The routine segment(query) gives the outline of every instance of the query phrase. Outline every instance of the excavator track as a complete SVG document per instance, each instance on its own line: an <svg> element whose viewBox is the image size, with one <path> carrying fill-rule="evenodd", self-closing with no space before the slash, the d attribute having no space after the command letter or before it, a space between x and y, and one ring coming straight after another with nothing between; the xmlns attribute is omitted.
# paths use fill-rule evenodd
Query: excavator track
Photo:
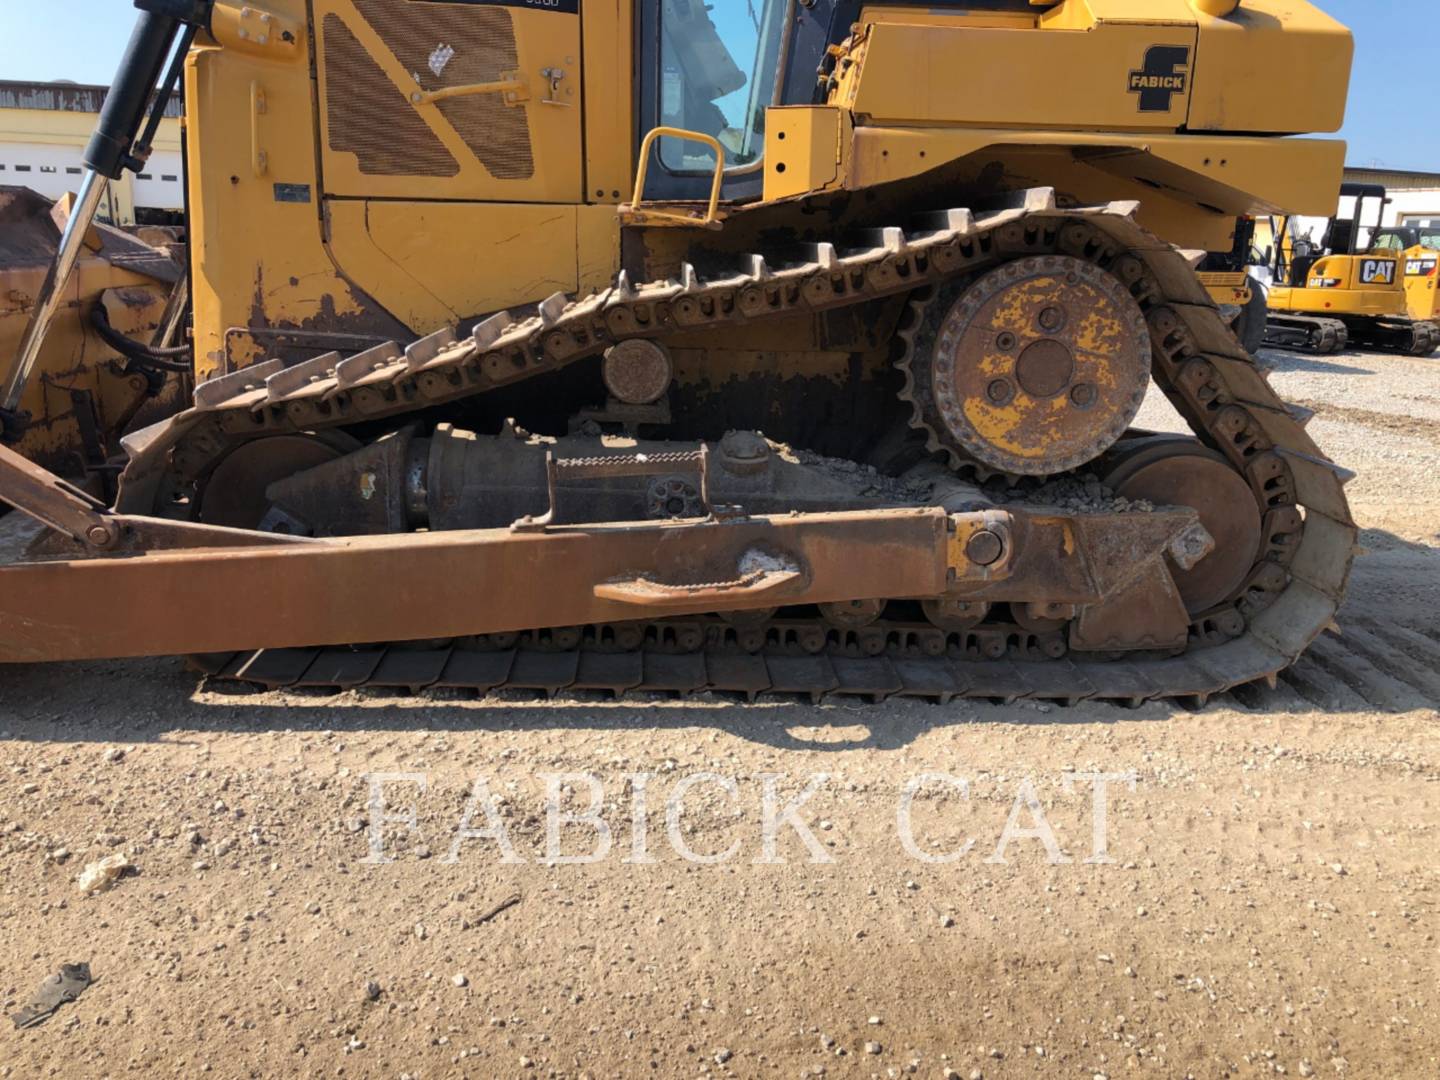
<svg viewBox="0 0 1440 1080"><path fill-rule="evenodd" d="M1330 355L1344 351L1349 346L1349 329L1345 323L1337 319L1273 312L1269 312L1263 340L1263 346L1316 355Z"/></svg>
<svg viewBox="0 0 1440 1080"><path fill-rule="evenodd" d="M1375 320L1371 323L1353 330L1351 336L1353 343L1363 348L1415 357L1429 357L1440 347L1440 326L1432 322L1402 318Z"/></svg>
<svg viewBox="0 0 1440 1080"><path fill-rule="evenodd" d="M1428 357L1440 349L1440 324L1407 318L1379 319L1349 324L1337 319L1286 313L1270 313L1264 340L1265 346L1317 355L1335 354L1353 346L1370 351L1384 352L1416 357Z"/></svg>
<svg viewBox="0 0 1440 1080"><path fill-rule="evenodd" d="M200 386L194 408L134 440L121 491L121 509L185 515L207 470L234 446L268 435L319 431L402 414L525 379L600 352L615 342L830 308L920 290L1018 258L1060 254L1096 263L1122 281L1142 308L1152 343L1153 377L1204 443L1221 453L1250 484L1264 513L1264 542L1253 570L1232 601L1195 618L1189 646L1181 653L1067 654L1063 633L1036 634L999 621L948 634L929 624L881 621L859 629L838 628L822 618L783 612L766 624L741 628L718 617L598 627L570 627L437 645L273 650L199 659L207 673L267 686L514 688L550 693L571 689L831 695L1142 701L1170 697L1198 698L1278 675L1332 622L1348 580L1357 535L1342 488L1351 475L1325 458L1303 429L1305 414L1282 403L1228 327L1183 256L1133 221L1134 203L1062 211L1046 189L989 212L952 210L925 216L909 226L870 230L857 246L815 244L792 260L750 254L734 272L702 277L688 264L678 279L633 286L622 276L614 288L576 302L553 296L530 318L494 315L464 339L444 330L408 346L383 346L344 360L326 356L289 368L273 360Z"/></svg>

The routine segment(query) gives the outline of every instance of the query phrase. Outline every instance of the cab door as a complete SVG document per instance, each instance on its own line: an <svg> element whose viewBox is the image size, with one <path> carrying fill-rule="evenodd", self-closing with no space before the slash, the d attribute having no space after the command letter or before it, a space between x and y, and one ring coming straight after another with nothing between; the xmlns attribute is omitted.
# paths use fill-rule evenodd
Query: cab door
<svg viewBox="0 0 1440 1080"><path fill-rule="evenodd" d="M321 149L325 195L334 197L575 204L582 200L581 56L578 0L314 0Z"/></svg>

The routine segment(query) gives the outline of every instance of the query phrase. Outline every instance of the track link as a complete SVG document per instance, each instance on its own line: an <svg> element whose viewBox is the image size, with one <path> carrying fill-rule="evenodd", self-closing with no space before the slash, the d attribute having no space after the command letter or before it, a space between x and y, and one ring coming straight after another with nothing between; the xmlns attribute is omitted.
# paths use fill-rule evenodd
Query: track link
<svg viewBox="0 0 1440 1080"><path fill-rule="evenodd" d="M1271 313L1267 322L1264 344L1269 347L1318 355L1338 353L1353 345L1367 350L1417 357L1428 357L1440 349L1440 326L1433 322L1401 318L1354 321L1350 324L1337 319L1289 313Z"/></svg>
<svg viewBox="0 0 1440 1080"><path fill-rule="evenodd" d="M622 276L614 288L576 302L552 296L531 319L492 316L464 339L443 330L407 347L386 346L346 359L325 356L288 369L274 360L200 386L195 407L133 444L121 491L121 509L182 512L199 479L232 446L265 435L321 430L401 414L518 381L600 352L614 342L832 308L922 289L1017 258L1055 254L1087 259L1120 278L1143 309L1151 338L1155 380L1205 443L1220 451L1251 484L1265 512L1266 538L1260 560L1233 605L1198 619L1189 651L1175 658L1131 653L1122 658L981 658L910 655L904 650L876 656L743 650L705 633L657 646L646 634L627 651L609 652L584 646L595 627L552 631L549 649L289 650L223 658L215 674L278 685L272 662L311 685L361 685L394 678L391 668L424 655L437 674L384 685L620 689L586 674L592 668L624 665L635 689L766 691L955 697L1146 700L1173 696L1202 697L1281 672L1331 623L1348 581L1356 534L1342 488L1351 475L1326 459L1238 342L1182 255L1133 221L1134 203L1061 211L1048 188L1023 193L1009 207L982 213L961 209L926 215L910 227L870 230L863 246L811 245L799 260L771 265L761 254L743 257L734 272L702 277L687 264L678 279L633 286ZM373 669L353 679L324 676L327 664L358 671L374 660ZM685 667L684 687L651 672ZM863 670L882 684L868 689L848 673ZM464 665L483 665L484 679L457 673ZM726 671L749 671L740 687Z"/></svg>
<svg viewBox="0 0 1440 1080"><path fill-rule="evenodd" d="M1406 319L1387 319L1376 321L1372 327L1364 328L1351 335L1357 344L1368 349L1417 357L1429 357L1440 347L1440 326L1432 322Z"/></svg>
<svg viewBox="0 0 1440 1080"><path fill-rule="evenodd" d="M1223 685L1234 673L1205 661L1205 651L1166 660L1173 688L1183 679L1196 688L1192 694L1162 693L1145 674L1154 657L1108 660L1044 657L1044 642L1033 640L1015 656L992 658L965 652L984 637L961 643L951 635L941 656L928 655L936 630L922 627L879 627L886 635L909 632L916 638L905 652L866 656L853 642L833 642L818 654L772 640L752 654L712 637L703 650L676 652L684 637L707 630L705 623L687 620L658 633L628 628L643 640L625 651L588 636L577 648L565 650L565 634L541 633L477 643L347 649L295 649L192 657L194 668L224 684L246 683L262 689L336 693L359 688L403 694L457 692L483 696L498 690L543 698L561 695L675 695L713 693L747 700L804 698L813 702L910 698L943 704L958 699L996 701L1037 700L1067 705L1100 700L1129 708L1160 697L1187 697L1196 704L1229 690L1244 709L1371 709L1396 712L1433 709L1440 700L1440 679L1427 664L1440 656L1440 641L1399 625L1366 623L1348 625L1342 638L1325 636L1267 692L1246 682ZM1012 626L987 629L1013 638L1020 631Z"/></svg>
<svg viewBox="0 0 1440 1080"><path fill-rule="evenodd" d="M1317 355L1329 355L1344 351L1349 345L1349 329L1345 323L1337 319L1272 312L1268 315L1263 341L1264 346Z"/></svg>

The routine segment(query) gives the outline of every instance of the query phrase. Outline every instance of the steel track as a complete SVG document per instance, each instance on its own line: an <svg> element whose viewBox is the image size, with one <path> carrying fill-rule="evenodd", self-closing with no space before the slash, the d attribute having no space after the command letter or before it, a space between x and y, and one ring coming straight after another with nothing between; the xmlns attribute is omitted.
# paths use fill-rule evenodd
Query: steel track
<svg viewBox="0 0 1440 1080"><path fill-rule="evenodd" d="M1352 344L1371 351L1416 357L1429 357L1440 347L1440 325L1429 321L1400 319L1377 319L1374 324L1374 332L1364 331L1356 333L1345 323L1337 319L1288 313L1272 313L1268 324L1274 328L1274 338L1263 343L1268 347L1314 355L1328 355L1343 352ZM1286 341L1283 334L1286 329L1307 334L1305 343Z"/></svg>
<svg viewBox="0 0 1440 1080"><path fill-rule="evenodd" d="M1273 675L1290 665L1332 621L1347 584L1357 534L1342 488L1351 475L1325 458L1303 429L1303 414L1281 402L1232 333L1184 257L1133 221L1134 203L1061 211L1048 188L1024 193L1005 209L981 213L959 209L926 216L909 227L871 230L859 246L812 245L793 263L746 255L736 273L702 277L688 264L678 279L632 287L623 276L614 288L576 302L553 296L528 320L501 314L482 323L464 341L444 330L407 348L383 347L343 361L324 357L287 370L277 360L201 386L195 407L130 445L132 460L122 481L120 508L150 512L191 499L206 471L231 448L257 436L318 430L415 411L555 370L617 342L838 307L925 288L1017 258L1054 253L1088 259L1121 279L1141 306L1153 341L1153 377L1201 439L1219 451L1248 479L1265 513L1266 539L1259 562L1233 604L1198 619L1190 649L1180 657L966 659L944 656L754 653L715 644L706 633L688 651L644 641L626 654L586 648L579 630L574 647L508 650L283 650L225 658L206 664L215 674L267 684L436 686L687 690L954 697L1146 700L1174 696L1202 697ZM395 680L392 668L424 655L431 668L445 660L432 678ZM482 664L483 679L459 674L466 666ZM590 673L625 666L624 678ZM684 667L685 678L652 674ZM373 671L351 679L374 658Z"/></svg>
<svg viewBox="0 0 1440 1080"><path fill-rule="evenodd" d="M642 645L625 651L589 643L565 650L538 640L508 648L479 649L465 646L284 649L190 658L197 667L211 677L269 688L389 688L402 691L465 690L482 695L501 688L551 696L561 692L660 693L683 695L709 692L746 697L801 695L817 702L830 697L849 697L876 702L892 697L912 697L943 703L959 698L1011 701L1022 699L1062 701L1109 700L1130 704L1174 696L1204 698L1256 678L1248 669L1235 669L1218 650L1196 650L1177 658L1129 660L970 658L951 644L945 655L931 656L912 648L894 648L879 656L863 655L832 642L819 654L772 643L754 653L711 639L699 649L680 652L672 634L656 634L652 627Z"/></svg>
<svg viewBox="0 0 1440 1080"><path fill-rule="evenodd" d="M1349 330L1345 323L1337 319L1275 313L1267 316L1267 330L1263 344L1267 347L1313 355L1330 355L1344 351L1349 345ZM1302 333L1306 336L1304 342L1287 340L1286 331L1296 334Z"/></svg>

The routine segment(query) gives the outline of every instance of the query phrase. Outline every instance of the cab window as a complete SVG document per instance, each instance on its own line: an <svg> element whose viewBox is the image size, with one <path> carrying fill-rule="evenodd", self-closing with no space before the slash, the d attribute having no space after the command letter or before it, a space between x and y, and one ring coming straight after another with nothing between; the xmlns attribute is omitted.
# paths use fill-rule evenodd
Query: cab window
<svg viewBox="0 0 1440 1080"><path fill-rule="evenodd" d="M774 103L781 41L790 0L717 0L708 6L700 0L663 0L661 7L660 123L712 135L724 146L727 169L743 169L755 165L763 155L765 109ZM675 172L708 172L714 169L714 152L702 145L668 138L661 143L661 161Z"/></svg>

